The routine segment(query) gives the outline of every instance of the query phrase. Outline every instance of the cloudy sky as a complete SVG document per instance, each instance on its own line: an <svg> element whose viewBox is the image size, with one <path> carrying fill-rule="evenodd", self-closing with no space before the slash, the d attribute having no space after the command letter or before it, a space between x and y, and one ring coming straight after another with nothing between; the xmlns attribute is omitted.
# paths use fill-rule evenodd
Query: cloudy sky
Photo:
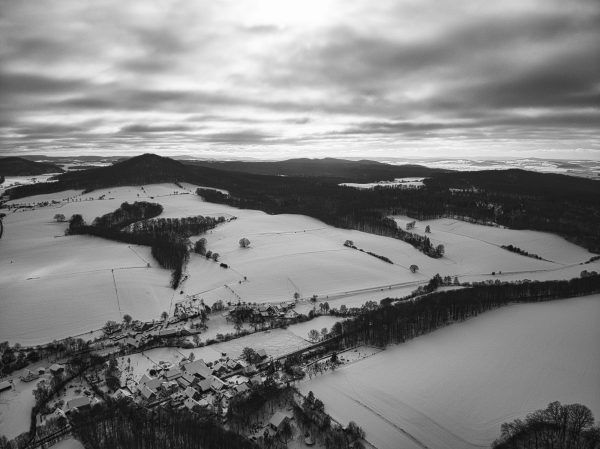
<svg viewBox="0 0 600 449"><path fill-rule="evenodd" d="M378 156L414 157L433 156L457 157L523 156L600 159L600 2L596 0L504 0L500 2L448 0L214 0L210 1L144 0L3 0L0 9L0 154L133 154L152 152L168 155L187 154L217 157Z"/></svg>

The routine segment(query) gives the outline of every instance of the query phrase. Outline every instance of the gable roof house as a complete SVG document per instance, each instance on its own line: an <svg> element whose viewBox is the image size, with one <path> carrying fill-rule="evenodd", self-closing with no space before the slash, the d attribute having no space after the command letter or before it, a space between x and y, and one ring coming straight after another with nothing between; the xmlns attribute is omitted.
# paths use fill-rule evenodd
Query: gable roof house
<svg viewBox="0 0 600 449"><path fill-rule="evenodd" d="M213 383L213 378L214 377L210 376L209 377L201 381L197 384L199 389L203 392L209 391L211 389L212 381Z"/></svg>
<svg viewBox="0 0 600 449"><path fill-rule="evenodd" d="M147 400L150 400L154 398L156 394L155 392L146 386L144 385L140 392L142 397Z"/></svg>
<svg viewBox="0 0 600 449"><path fill-rule="evenodd" d="M196 406L200 406L200 404L195 400L189 397L184 400L184 406L190 410L191 410Z"/></svg>
<svg viewBox="0 0 600 449"><path fill-rule="evenodd" d="M227 386L222 380L217 377L213 377L213 381L211 384L211 389L212 389L216 392L218 392L225 388L227 388Z"/></svg>
<svg viewBox="0 0 600 449"><path fill-rule="evenodd" d="M184 371L196 376L199 376L205 379L212 375L213 371L212 369L205 365L203 360L199 360L187 364L182 367Z"/></svg>
<svg viewBox="0 0 600 449"><path fill-rule="evenodd" d="M186 396L195 400L199 399L200 395L200 393L195 389L191 387L187 387L184 393L185 393Z"/></svg>
<svg viewBox="0 0 600 449"><path fill-rule="evenodd" d="M165 394L169 395L176 392L178 389L178 385L176 381L169 381L161 383L161 389Z"/></svg>
<svg viewBox="0 0 600 449"><path fill-rule="evenodd" d="M249 390L249 388L247 384L243 383L244 384L240 384L234 387L235 391L239 394Z"/></svg>
<svg viewBox="0 0 600 449"><path fill-rule="evenodd" d="M199 379L193 375L187 372L182 372L180 377L178 379L177 377L177 382L183 387L181 388L185 388L188 386L197 384L199 381Z"/></svg>
<svg viewBox="0 0 600 449"><path fill-rule="evenodd" d="M175 380L181 376L181 372L179 369L173 368L168 370L167 370L164 375L165 378L169 381Z"/></svg>
<svg viewBox="0 0 600 449"><path fill-rule="evenodd" d="M280 431L284 423L285 422L289 420L289 417L281 412L282 411L277 411L270 420L269 423L270 428L277 432Z"/></svg>
<svg viewBox="0 0 600 449"><path fill-rule="evenodd" d="M73 398L67 402L63 410L65 413L69 413L75 409L79 410L89 408L91 403L89 398L86 395L81 397Z"/></svg>
<svg viewBox="0 0 600 449"><path fill-rule="evenodd" d="M213 367L213 372L219 374L227 370L227 368L223 365L220 363L216 363Z"/></svg>

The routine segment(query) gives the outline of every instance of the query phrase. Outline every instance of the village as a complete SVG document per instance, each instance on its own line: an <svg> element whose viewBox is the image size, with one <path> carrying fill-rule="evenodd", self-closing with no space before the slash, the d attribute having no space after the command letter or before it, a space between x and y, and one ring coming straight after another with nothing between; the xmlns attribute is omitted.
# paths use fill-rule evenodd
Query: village
<svg viewBox="0 0 600 449"><path fill-rule="evenodd" d="M241 356L235 357L223 352L211 360L197 359L192 351L185 357L181 351L192 348L209 349L212 344L247 335L251 332L242 328L242 322L254 326L254 333L270 333L269 329L309 320L329 308L322 303L316 308L314 297L304 302L298 298L278 304L216 303L209 307L196 294L176 302L171 318L165 312L159 321L142 322L128 317L121 323L108 321L102 330L103 335L88 343L83 353L94 364L78 372L74 360L83 354L72 354L70 358L47 358L54 363L46 367L42 360L20 371L18 378L0 382L0 391L15 389L15 382L37 385L32 392L38 405L42 404L36 417L37 435L58 441L69 433L71 418L80 412L108 400L122 401L151 410L171 411L184 410L211 416L227 428L234 411L230 410L232 402L243 403L257 389L288 389L307 375L312 377L379 352L376 348L343 348L326 344L333 335L323 334L320 343L307 344L283 358L280 354L270 354L264 349L243 348ZM262 444L269 440L287 443L293 435L307 447L316 443L314 432L300 432L295 421L294 404L307 406L305 398L294 388L292 398L272 412L255 419L254 424L246 429L247 437ZM209 330L209 320L224 322L228 328L233 326L235 333L218 334L215 339L200 340L199 336ZM325 411L321 401L311 413L316 415L319 423L332 421ZM152 351L174 354L177 360L156 360ZM309 311L308 316L295 311L297 303Z"/></svg>

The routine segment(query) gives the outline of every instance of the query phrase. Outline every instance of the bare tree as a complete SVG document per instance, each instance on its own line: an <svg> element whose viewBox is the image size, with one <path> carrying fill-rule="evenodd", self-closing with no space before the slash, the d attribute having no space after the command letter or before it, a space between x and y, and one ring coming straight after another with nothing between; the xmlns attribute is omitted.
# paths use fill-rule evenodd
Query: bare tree
<svg viewBox="0 0 600 449"><path fill-rule="evenodd" d="M308 332L309 341L316 342L320 339L320 333L316 330L313 329Z"/></svg>

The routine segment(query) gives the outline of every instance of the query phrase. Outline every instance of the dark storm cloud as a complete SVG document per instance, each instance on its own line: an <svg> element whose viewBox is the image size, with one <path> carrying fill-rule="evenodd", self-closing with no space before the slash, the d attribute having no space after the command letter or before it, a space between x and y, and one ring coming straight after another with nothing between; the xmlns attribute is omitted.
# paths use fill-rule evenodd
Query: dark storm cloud
<svg viewBox="0 0 600 449"><path fill-rule="evenodd" d="M87 82L77 79L52 77L41 75L25 73L6 73L0 72L0 86L3 96L8 95L18 96L23 95L30 95L67 93L82 88Z"/></svg>
<svg viewBox="0 0 600 449"><path fill-rule="evenodd" d="M157 126L138 124L133 124L121 128L120 133L125 134L138 134L153 133L176 132L187 131L191 128L181 125Z"/></svg>

